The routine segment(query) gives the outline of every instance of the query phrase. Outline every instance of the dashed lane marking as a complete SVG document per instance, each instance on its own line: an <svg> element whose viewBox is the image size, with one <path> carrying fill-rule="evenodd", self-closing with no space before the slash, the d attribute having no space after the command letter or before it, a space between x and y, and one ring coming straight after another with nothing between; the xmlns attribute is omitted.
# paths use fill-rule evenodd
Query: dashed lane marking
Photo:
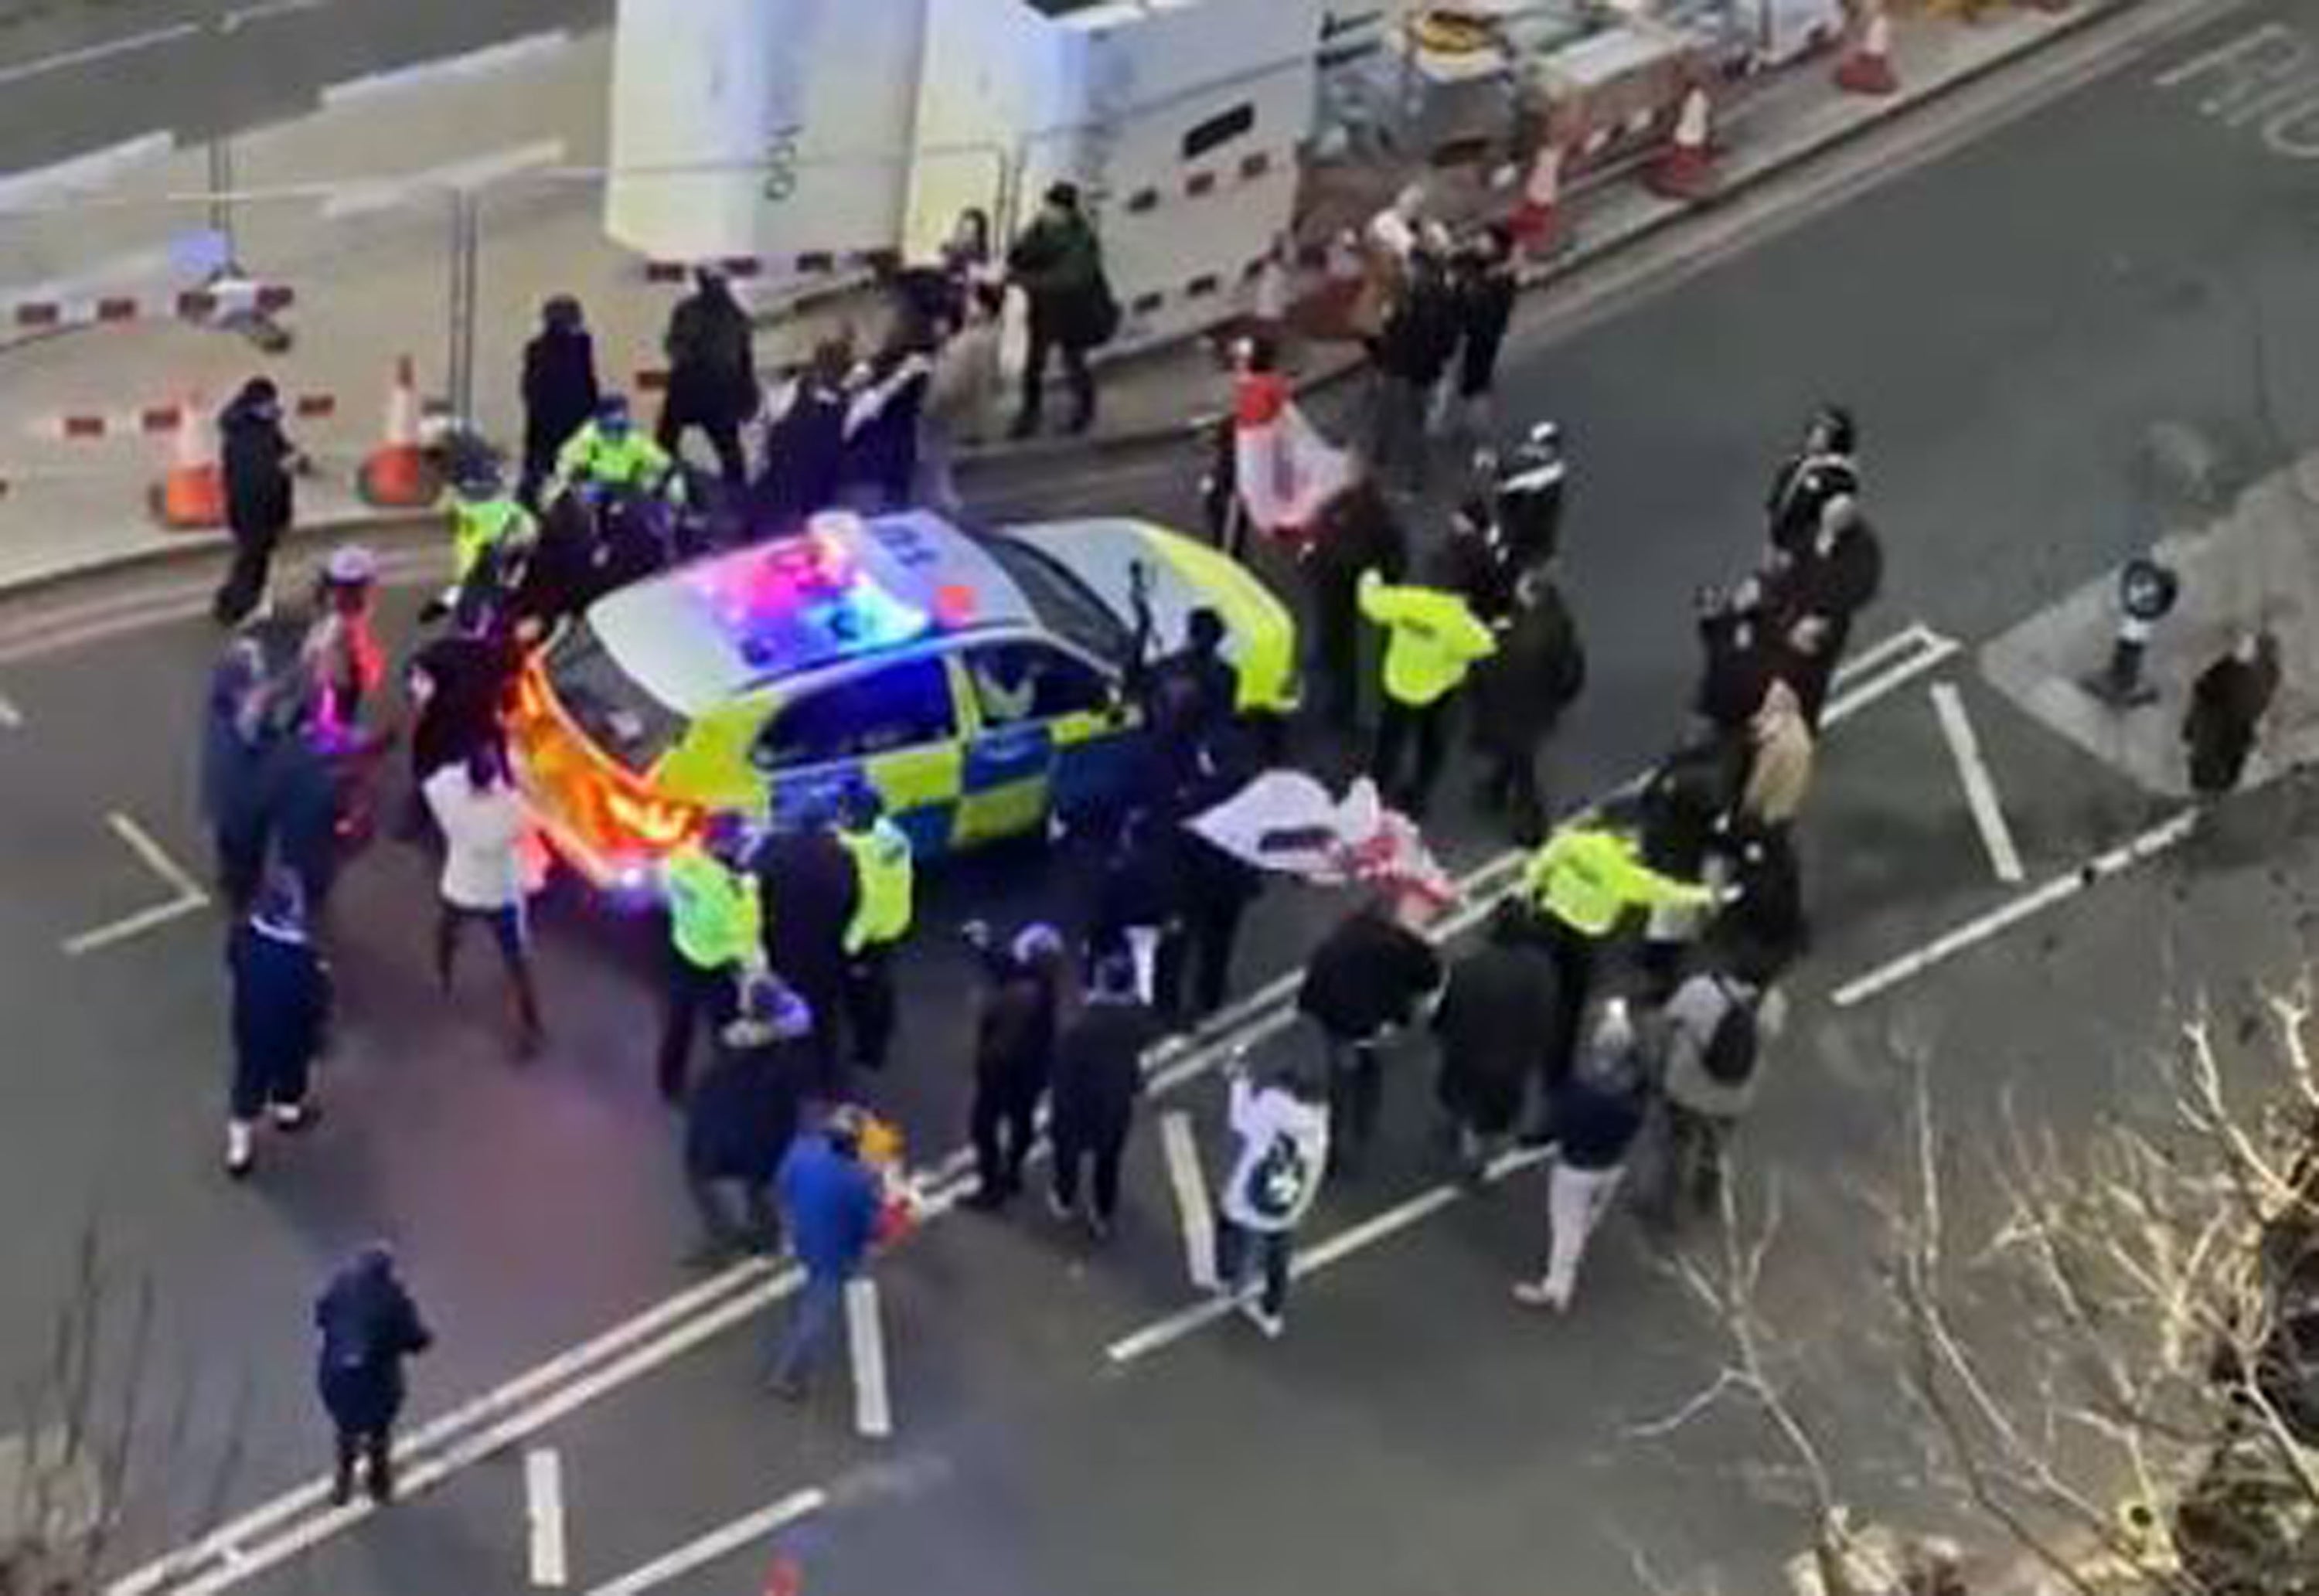
<svg viewBox="0 0 2319 1596"><path fill-rule="evenodd" d="M862 1276L847 1282L844 1299L855 1400L855 1429L863 1438L880 1439L890 1438L893 1429L880 1290L876 1280Z"/></svg>
<svg viewBox="0 0 2319 1596"><path fill-rule="evenodd" d="M1209 1191L1190 1115L1183 1110L1171 1110L1161 1115L1160 1129L1165 1156L1186 1250L1188 1280L1196 1289L1213 1290L1215 1285L1215 1228Z"/></svg>
<svg viewBox="0 0 2319 1596"><path fill-rule="evenodd" d="M561 1453L554 1447L537 1447L526 1452L524 1463L529 1581L534 1588L562 1589L569 1584L564 1481Z"/></svg>

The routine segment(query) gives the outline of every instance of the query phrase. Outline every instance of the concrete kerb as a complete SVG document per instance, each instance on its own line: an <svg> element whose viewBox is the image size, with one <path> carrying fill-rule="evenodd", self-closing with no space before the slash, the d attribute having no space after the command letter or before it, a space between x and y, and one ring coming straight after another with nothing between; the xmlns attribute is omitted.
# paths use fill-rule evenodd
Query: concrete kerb
<svg viewBox="0 0 2319 1596"><path fill-rule="evenodd" d="M17 576L0 576L0 600L14 601L42 599L97 579L178 569L206 561L216 561L221 573L231 548L230 536L222 532L204 531L167 535L157 532L155 543L126 552L64 559ZM294 524L281 546L286 555L356 536L377 538L420 529L439 530L441 518L429 512L406 510L351 511Z"/></svg>
<svg viewBox="0 0 2319 1596"><path fill-rule="evenodd" d="M1525 296L1580 275L1612 257L1665 233L1688 219L1715 211L1753 190L1840 150L1914 113L1930 108L2038 52L2136 10L2147 0L2085 0L2066 13L2048 14L2009 46L1934 81L1889 99L1861 103L1861 115L1783 147L1768 147L1743 167L1728 168L1712 195L1696 203L1668 201L1651 203L1623 223L1592 234L1580 225L1568 244L1548 258L1525 265L1518 275ZM1066 455L1129 452L1189 437L1204 418L1187 417L1180 421L1104 433L1091 437L1047 437L960 450L958 463L979 467ZM1365 355L1331 348L1295 376L1295 390L1301 396L1319 392L1358 372L1366 364ZM1616 175L1573 189L1573 199L1606 193L1634 175L1622 167Z"/></svg>
<svg viewBox="0 0 2319 1596"><path fill-rule="evenodd" d="M1670 202L1640 207L1625 221L1593 234L1582 230L1565 250L1523 269L1520 282L1526 295L1567 282L1623 252L1667 232L1689 218L1706 213L2017 64L2030 55L2131 13L2148 0L2087 0L2077 8L2025 29L2021 38L1989 56L1894 99L1863 104L1859 117L1819 131L1785 148L1767 147L1749 163L1727 172L1714 196L1695 204ZM960 463L980 469L1012 462L1105 455L1136 451L1190 437L1196 418L1085 437L1033 439L961 451ZM215 557L223 545L219 538L197 536L124 553L65 562L16 577L0 576L0 595L17 597L66 585L104 573L161 568ZM292 534L298 544L392 527L412 519L408 511L346 514L300 526ZM1366 363L1358 352L1331 350L1322 355L1296 378L1299 393L1319 392L1357 373ZM1201 334L1152 357L1179 353L1209 335Z"/></svg>

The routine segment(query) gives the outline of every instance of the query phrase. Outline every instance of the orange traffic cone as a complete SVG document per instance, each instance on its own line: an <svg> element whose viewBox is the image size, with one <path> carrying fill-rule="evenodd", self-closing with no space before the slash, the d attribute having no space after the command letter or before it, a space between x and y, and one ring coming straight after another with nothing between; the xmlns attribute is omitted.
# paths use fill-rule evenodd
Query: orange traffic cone
<svg viewBox="0 0 2319 1596"><path fill-rule="evenodd" d="M1649 169L1646 180L1650 189L1663 197L1690 202L1702 201L1713 194L1717 186L1711 143L1711 105L1704 87L1692 86L1683 102L1670 145Z"/></svg>
<svg viewBox="0 0 2319 1596"><path fill-rule="evenodd" d="M1890 59L1890 22L1880 5L1872 12L1853 49L1847 51L1835 68L1834 81L1841 90L1855 95L1877 96L1889 95L1899 91L1899 83Z"/></svg>
<svg viewBox="0 0 2319 1596"><path fill-rule="evenodd" d="M1523 186L1521 200L1511 218L1511 229L1519 244L1535 257L1548 254L1562 241L1561 187L1562 151L1558 144L1549 140L1540 146Z"/></svg>
<svg viewBox="0 0 2319 1596"><path fill-rule="evenodd" d="M176 530L211 530L226 525L223 480L210 418L197 395L190 395L179 405L165 477L149 491L149 500L152 515L162 527Z"/></svg>
<svg viewBox="0 0 2319 1596"><path fill-rule="evenodd" d="M357 474L357 491L365 502L377 509L419 509L431 506L440 495L442 485L438 473L426 456L420 439L420 405L411 356L399 357L387 404L384 442L362 463Z"/></svg>

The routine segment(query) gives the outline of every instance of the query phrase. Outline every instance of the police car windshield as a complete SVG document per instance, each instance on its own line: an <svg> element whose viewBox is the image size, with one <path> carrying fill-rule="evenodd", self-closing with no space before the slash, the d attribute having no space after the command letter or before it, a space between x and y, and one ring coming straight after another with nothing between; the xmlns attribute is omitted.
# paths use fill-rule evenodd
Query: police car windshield
<svg viewBox="0 0 2319 1596"><path fill-rule="evenodd" d="M548 649L545 661L547 681L568 717L601 750L634 773L644 773L679 739L686 721L643 688L623 670L584 617L573 622Z"/></svg>
<svg viewBox="0 0 2319 1596"><path fill-rule="evenodd" d="M1115 668L1125 664L1132 639L1125 622L1058 561L1028 545L1000 534L985 534L978 539L1018 588L1047 631Z"/></svg>

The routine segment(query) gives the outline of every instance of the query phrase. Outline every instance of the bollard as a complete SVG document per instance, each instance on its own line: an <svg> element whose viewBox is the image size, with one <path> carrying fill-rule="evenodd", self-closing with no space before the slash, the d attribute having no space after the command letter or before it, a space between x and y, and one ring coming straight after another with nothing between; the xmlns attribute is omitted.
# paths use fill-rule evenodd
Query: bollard
<svg viewBox="0 0 2319 1596"><path fill-rule="evenodd" d="M2146 556L2136 556L2121 568L2118 587L2118 620L2107 669L2083 684L2090 693L2120 709L2147 706L2159 699L2158 691L2144 681L2143 668L2148 645L2156 623L2170 612L2179 597L2179 579L2172 570Z"/></svg>

